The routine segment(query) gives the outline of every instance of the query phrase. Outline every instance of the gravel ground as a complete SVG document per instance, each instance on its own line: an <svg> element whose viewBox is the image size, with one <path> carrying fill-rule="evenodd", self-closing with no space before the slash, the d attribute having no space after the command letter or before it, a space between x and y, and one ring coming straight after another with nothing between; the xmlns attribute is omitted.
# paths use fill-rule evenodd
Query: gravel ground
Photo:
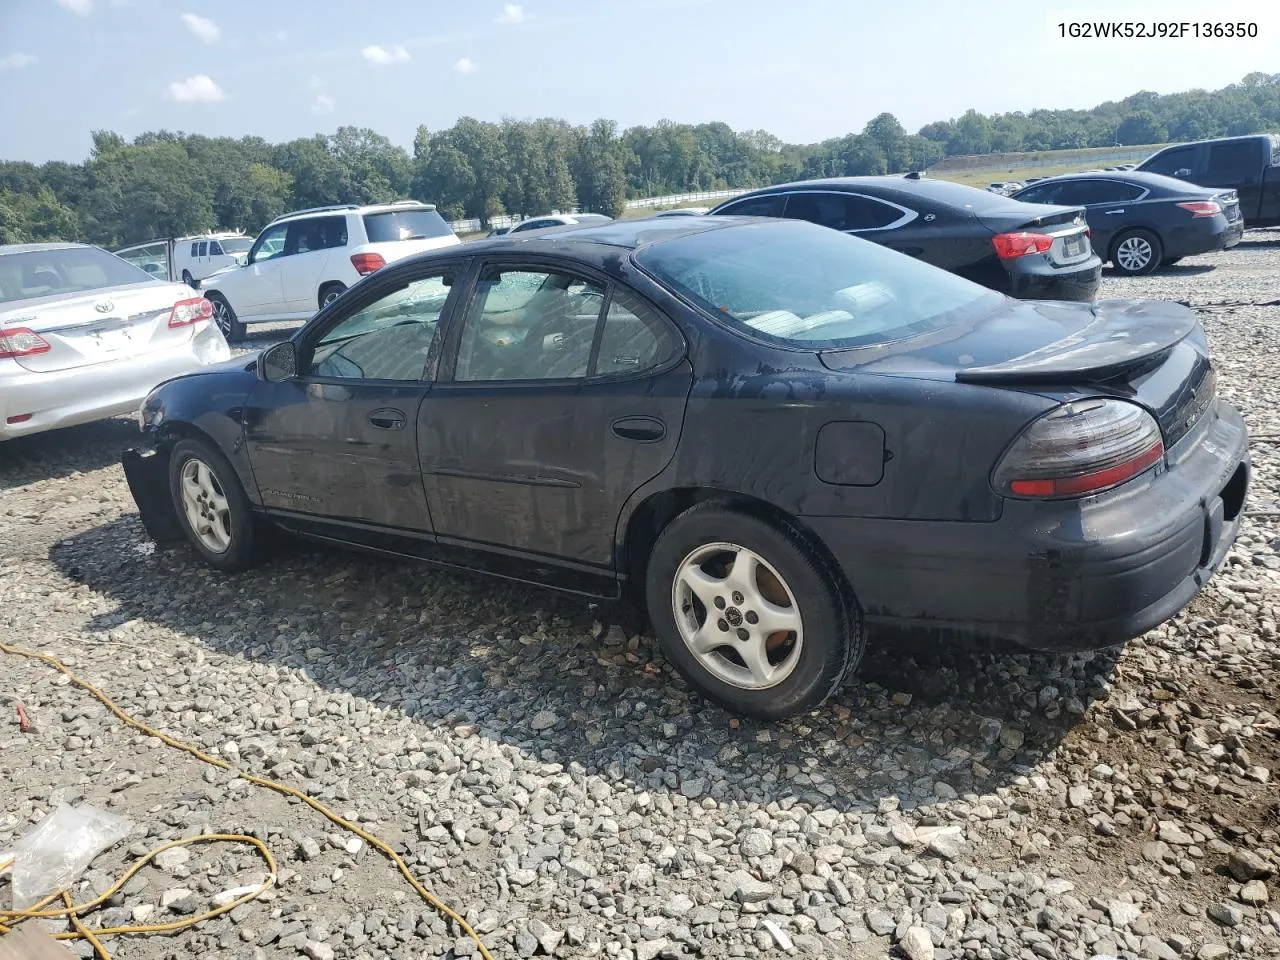
<svg viewBox="0 0 1280 960"><path fill-rule="evenodd" d="M59 656L137 717L254 771L302 787L402 850L419 876L476 924L496 957L607 957L625 960L684 957L969 958L1200 958L1280 956L1280 912L1268 901L1280 863L1280 723L1277 719L1280 446L1255 443L1256 480L1240 541L1213 582L1181 616L1118 651L1059 658L873 646L861 674L815 715L772 727L737 721L692 695L620 611L495 582L302 546L238 578L211 573L185 549L156 551L143 534L116 457L136 428L121 420L6 444L0 454L0 638ZM123 727L94 701L39 664L0 656L0 848L63 801L100 805L131 817L135 835L98 859L75 892L82 901L159 841L206 832L249 832L265 840L281 862L280 886L267 897L190 932L113 941L119 960L191 957L430 958L471 955L470 944L422 903L388 862L301 805L243 783ZM1280 290L1280 233L1253 232L1232 252L1188 260L1156 278L1106 278L1104 295L1182 298L1202 307L1225 395L1242 408L1255 434L1280 434L1277 352ZM142 872L95 922L143 922L201 912L218 892L258 881L259 863L246 848L198 845ZM13 701L24 703L35 730L19 734Z"/></svg>

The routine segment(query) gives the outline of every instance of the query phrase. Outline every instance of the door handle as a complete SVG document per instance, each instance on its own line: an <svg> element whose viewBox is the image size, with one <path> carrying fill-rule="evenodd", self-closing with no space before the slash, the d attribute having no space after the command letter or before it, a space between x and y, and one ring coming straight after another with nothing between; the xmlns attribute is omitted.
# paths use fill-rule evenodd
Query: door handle
<svg viewBox="0 0 1280 960"><path fill-rule="evenodd" d="M1121 214L1126 213L1125 209L1121 208L1120 209L1116 209L1105 211L1105 215Z"/></svg>
<svg viewBox="0 0 1280 960"><path fill-rule="evenodd" d="M404 413L399 410L391 408L381 408L370 413L367 418L373 426L383 429L400 429L404 427L406 420Z"/></svg>
<svg viewBox="0 0 1280 960"><path fill-rule="evenodd" d="M613 422L611 429L613 433L621 439L631 440L641 442L655 442L665 438L666 428L663 422L654 418L641 416L625 417Z"/></svg>

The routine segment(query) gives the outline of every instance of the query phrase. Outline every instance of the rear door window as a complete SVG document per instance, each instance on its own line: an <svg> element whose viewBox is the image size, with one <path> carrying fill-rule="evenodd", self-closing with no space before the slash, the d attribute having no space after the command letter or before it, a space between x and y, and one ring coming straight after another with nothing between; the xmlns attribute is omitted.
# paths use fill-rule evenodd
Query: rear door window
<svg viewBox="0 0 1280 960"><path fill-rule="evenodd" d="M1259 142L1250 140L1239 140L1210 145L1208 149L1208 158L1206 168L1206 179L1211 183L1224 183L1243 182L1256 179L1262 166Z"/></svg>
<svg viewBox="0 0 1280 960"><path fill-rule="evenodd" d="M788 196L785 208L785 216L789 219L800 219L843 231L857 231L883 228L903 218L903 212L897 208L877 200L859 195L815 192L799 192Z"/></svg>
<svg viewBox="0 0 1280 960"><path fill-rule="evenodd" d="M731 204L721 210L720 215L782 217L786 197L781 194L775 194L744 199Z"/></svg>
<svg viewBox="0 0 1280 960"><path fill-rule="evenodd" d="M292 255L319 251L346 246L347 240L346 217L316 217L294 221L290 224L285 245L286 253Z"/></svg>
<svg viewBox="0 0 1280 960"><path fill-rule="evenodd" d="M368 242L377 243L452 236L453 232L449 225L436 210L409 209L365 214L363 219Z"/></svg>

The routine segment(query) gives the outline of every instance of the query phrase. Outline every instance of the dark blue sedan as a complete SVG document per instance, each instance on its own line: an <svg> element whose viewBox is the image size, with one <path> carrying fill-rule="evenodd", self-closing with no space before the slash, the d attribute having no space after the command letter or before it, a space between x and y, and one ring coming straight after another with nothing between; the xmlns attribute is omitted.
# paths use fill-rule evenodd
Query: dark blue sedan
<svg viewBox="0 0 1280 960"><path fill-rule="evenodd" d="M1096 251L1122 274L1145 275L1187 257L1234 247L1243 236L1244 224L1236 191L1199 187L1171 177L1142 172L1113 171L1093 174L1066 175L1044 179L1012 196L1019 201L1057 206L1067 204L1083 206Z"/></svg>
<svg viewBox="0 0 1280 960"><path fill-rule="evenodd" d="M482 571L602 598L630 597L646 611L667 656L701 692L738 713L773 719L815 708L859 662L868 629L902 627L935 636L994 636L1042 650L1110 646L1145 632L1188 604L1235 539L1250 476L1245 429L1238 412L1218 398L1203 329L1190 309L1166 302L1024 303L861 239L801 221L710 216L620 222L483 241L403 260L367 276L282 344L156 388L140 411L144 441L123 462L146 527L157 540L184 539L213 567L232 572L254 564L265 525L390 555Z"/></svg>

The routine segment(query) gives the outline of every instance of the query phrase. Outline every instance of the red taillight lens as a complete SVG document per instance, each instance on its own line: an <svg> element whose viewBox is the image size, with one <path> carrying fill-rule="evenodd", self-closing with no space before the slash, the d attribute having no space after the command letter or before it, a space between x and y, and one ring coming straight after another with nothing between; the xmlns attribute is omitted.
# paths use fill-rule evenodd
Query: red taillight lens
<svg viewBox="0 0 1280 960"><path fill-rule="evenodd" d="M382 256L376 253L361 253L350 256L352 263L357 272L362 276L368 275L385 266L386 262Z"/></svg>
<svg viewBox="0 0 1280 960"><path fill-rule="evenodd" d="M1177 206L1192 213L1194 218L1212 217L1222 212L1222 207L1218 202L1211 200L1206 201L1191 201L1178 203Z"/></svg>
<svg viewBox="0 0 1280 960"><path fill-rule="evenodd" d="M28 328L8 328L0 330L0 359L7 359L42 354L47 352L51 349L50 344L39 335Z"/></svg>
<svg viewBox="0 0 1280 960"><path fill-rule="evenodd" d="M168 323L169 328L176 328L193 325L211 319L213 315L213 307L211 302L203 297L181 300L174 305Z"/></svg>
<svg viewBox="0 0 1280 960"><path fill-rule="evenodd" d="M994 235L992 241L998 256L1002 259L1013 259L1032 254L1041 254L1049 251L1053 243L1053 237L1045 234L1029 232L1015 232Z"/></svg>
<svg viewBox="0 0 1280 960"><path fill-rule="evenodd" d="M1159 426L1149 412L1132 403L1103 399L1093 399L1064 404L1033 422L1014 443L1002 459L993 476L993 484L1002 495L1024 498L1063 498L1080 497L1110 489L1142 473L1162 459L1165 451Z"/></svg>

